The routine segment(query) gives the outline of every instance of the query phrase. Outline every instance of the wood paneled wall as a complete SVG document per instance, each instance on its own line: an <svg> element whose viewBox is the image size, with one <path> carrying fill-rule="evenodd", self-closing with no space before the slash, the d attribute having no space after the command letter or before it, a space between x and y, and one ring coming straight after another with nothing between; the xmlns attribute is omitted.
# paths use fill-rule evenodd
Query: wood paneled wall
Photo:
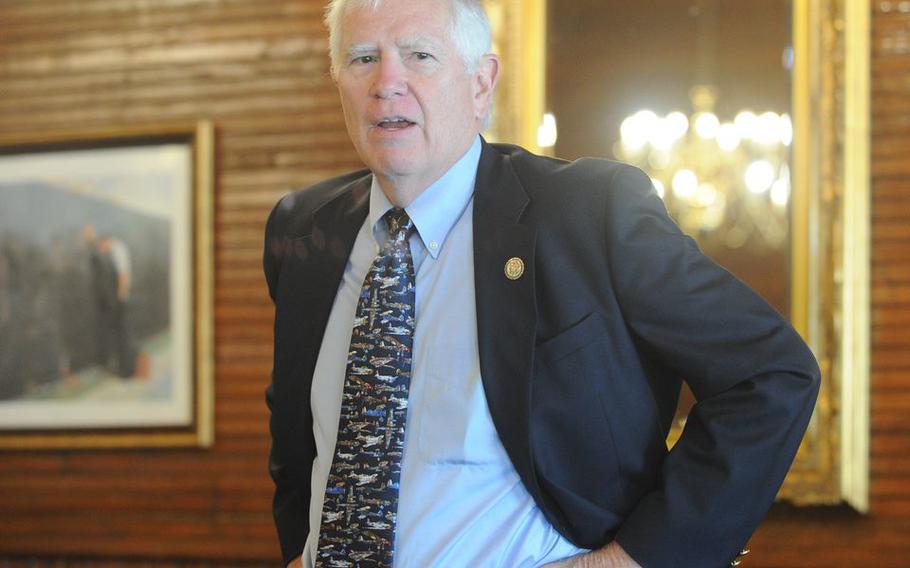
<svg viewBox="0 0 910 568"><path fill-rule="evenodd" d="M210 118L217 127L215 346L216 443L211 450L97 451L0 454L0 555L255 561L276 565L280 557L271 519L271 484L267 474L267 414L263 396L271 367L271 311L261 272L262 229L270 207L284 192L359 165L345 132L336 92L328 73L321 0L1 0L0 5L0 131L34 133L69 128L144 124Z"/></svg>
<svg viewBox="0 0 910 568"><path fill-rule="evenodd" d="M136 565L170 568L254 564L278 566L278 553L269 511L270 485L266 474L267 428L262 394L270 367L271 314L259 267L262 227L271 203L290 189L356 166L328 71L319 0L0 0L0 131L51 131L64 127L101 126L210 118L218 127L216 211L216 442L212 450L0 453L0 567L108 567ZM873 364L872 511L867 517L839 509L799 509L777 506L755 536L747 566L771 568L842 567L910 567L910 99L910 16L903 1L869 0L874 13L873 94Z"/></svg>

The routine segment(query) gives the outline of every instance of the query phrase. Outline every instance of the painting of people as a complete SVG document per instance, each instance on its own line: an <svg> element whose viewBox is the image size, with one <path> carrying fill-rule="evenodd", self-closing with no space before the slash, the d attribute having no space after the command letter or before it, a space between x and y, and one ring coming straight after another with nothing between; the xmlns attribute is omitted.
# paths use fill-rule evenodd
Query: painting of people
<svg viewBox="0 0 910 568"><path fill-rule="evenodd" d="M97 429L187 426L194 420L193 312L193 146L185 143L160 141L152 143L66 149L53 148L0 154L0 431L38 431L52 429Z"/></svg>

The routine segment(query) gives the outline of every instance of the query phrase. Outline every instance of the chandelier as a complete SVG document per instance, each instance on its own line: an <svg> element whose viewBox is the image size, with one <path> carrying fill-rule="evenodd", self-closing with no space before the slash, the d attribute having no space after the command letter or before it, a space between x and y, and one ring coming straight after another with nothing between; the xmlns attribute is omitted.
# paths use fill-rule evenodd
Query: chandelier
<svg viewBox="0 0 910 568"><path fill-rule="evenodd" d="M654 187L681 228L702 242L734 249L747 248L757 250L780 249L787 239L789 228L788 206L791 190L789 161L793 134L792 122L788 115L768 111L758 114L745 108L724 122L713 112L716 99L715 88L700 84L689 92L693 110L689 116L678 110L661 116L650 110L641 110L625 118L621 125L619 141L614 145L614 153L620 159L638 166L651 177Z"/></svg>

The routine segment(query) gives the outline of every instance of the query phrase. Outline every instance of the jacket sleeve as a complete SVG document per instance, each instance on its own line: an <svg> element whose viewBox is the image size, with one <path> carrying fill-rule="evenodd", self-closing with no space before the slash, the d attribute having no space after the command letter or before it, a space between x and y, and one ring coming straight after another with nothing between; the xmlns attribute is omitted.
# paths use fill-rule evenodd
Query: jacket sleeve
<svg viewBox="0 0 910 568"><path fill-rule="evenodd" d="M301 555L309 532L309 519L308 515L309 499L309 487L299 487L290 482L286 460L281 450L282 444L287 444L289 440L277 440L275 432L276 421L272 412L273 419L269 422L272 435L272 446L269 457L269 473L275 485L275 491L273 499L273 516L277 531L283 559L285 566ZM269 409L273 409L274 392L271 384L266 392L266 398Z"/></svg>
<svg viewBox="0 0 910 568"><path fill-rule="evenodd" d="M702 254L692 239L684 235L669 217L649 178L637 169L625 167L617 173L606 199L606 252L624 318L648 356L684 376L698 401L689 415L682 436L664 460L657 485L641 499L620 527L615 540L644 568L728 566L748 540L773 501L792 462L810 418L818 392L820 375L814 356L793 328L751 289Z"/></svg>
<svg viewBox="0 0 910 568"><path fill-rule="evenodd" d="M282 413L279 399L282 387L281 370L278 365L277 348L278 341L276 336L276 348L270 384L266 390L266 401L270 414L271 448L269 458L269 473L275 485L273 504L273 514L285 566L302 553L309 530L308 508L309 504L309 478L297 483L290 473L293 452L291 448L296 442L292 435L293 429L286 424L293 418ZM279 201L271 213L266 225L263 259L263 267L271 299L277 304L277 292L283 257L285 253L287 240L281 227L280 215L283 201ZM303 472L309 472L309 468L304 467Z"/></svg>

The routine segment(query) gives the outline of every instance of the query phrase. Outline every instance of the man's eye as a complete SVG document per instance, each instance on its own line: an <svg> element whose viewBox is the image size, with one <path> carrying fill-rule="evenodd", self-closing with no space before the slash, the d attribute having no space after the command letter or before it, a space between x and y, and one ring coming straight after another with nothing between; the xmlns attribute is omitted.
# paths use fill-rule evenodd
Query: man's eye
<svg viewBox="0 0 910 568"><path fill-rule="evenodd" d="M365 56L360 56L353 59L352 63L359 64L367 64L372 63L376 61L376 57L372 55L363 55Z"/></svg>
<svg viewBox="0 0 910 568"><path fill-rule="evenodd" d="M414 52L413 56L418 60L426 60L432 58L432 55L426 52Z"/></svg>

